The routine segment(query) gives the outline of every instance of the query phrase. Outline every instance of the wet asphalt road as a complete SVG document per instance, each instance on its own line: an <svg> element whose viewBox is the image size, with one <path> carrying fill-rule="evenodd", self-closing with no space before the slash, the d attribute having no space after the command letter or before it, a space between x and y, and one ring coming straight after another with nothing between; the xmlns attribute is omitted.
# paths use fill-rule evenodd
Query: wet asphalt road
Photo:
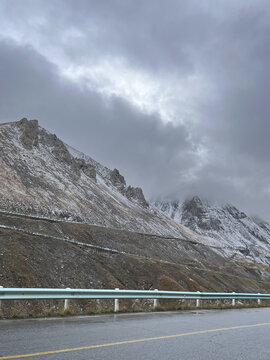
<svg viewBox="0 0 270 360"><path fill-rule="evenodd" d="M140 359L177 359L202 360L221 359L270 360L270 308L262 309L246 309L238 310L178 312L131 314L105 315L101 316L67 318L63 319L19 320L0 320L0 359L6 359L10 358L40 360L48 359L57 360L123 359L127 360ZM20 355L33 354L36 355L23 357ZM91 348L92 345L102 345L99 347Z"/></svg>

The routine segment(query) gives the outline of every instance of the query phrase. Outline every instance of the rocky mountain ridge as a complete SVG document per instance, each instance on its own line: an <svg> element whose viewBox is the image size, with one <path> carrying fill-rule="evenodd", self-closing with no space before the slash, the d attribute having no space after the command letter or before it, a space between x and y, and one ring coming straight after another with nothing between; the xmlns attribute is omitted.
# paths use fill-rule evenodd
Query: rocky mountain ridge
<svg viewBox="0 0 270 360"><path fill-rule="evenodd" d="M28 120L24 118L16 122L0 124L0 180L2 185L0 189L0 209L8 211L84 222L104 226L154 234L186 238L193 238L203 242L209 241L200 237L188 229L168 218L149 205L145 199L142 190L136 187L128 186L124 178L117 169L111 170L96 161L90 157L74 149L40 126L37 120Z"/></svg>

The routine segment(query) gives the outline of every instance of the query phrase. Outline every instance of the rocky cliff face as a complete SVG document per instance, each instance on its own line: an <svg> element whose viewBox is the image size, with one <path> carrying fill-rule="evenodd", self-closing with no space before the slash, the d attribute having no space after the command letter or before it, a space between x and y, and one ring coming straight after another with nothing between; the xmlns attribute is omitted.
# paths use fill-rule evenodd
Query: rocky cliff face
<svg viewBox="0 0 270 360"><path fill-rule="evenodd" d="M199 238L196 234L173 221L149 206L143 195L142 189L128 185L117 169L111 170L105 167L90 157L72 148L63 142L55 135L40 127L37 120L28 120L24 118L18 122L0 124L0 209L9 211L82 221L104 226L163 235L188 238L194 236Z"/></svg>
<svg viewBox="0 0 270 360"><path fill-rule="evenodd" d="M155 202L156 208L176 221L186 226L199 234L216 240L224 246L237 248L241 252L248 258L257 260L264 259L263 261L269 263L270 261L270 225L262 220L252 218L232 205L216 206L196 196L182 203L177 201Z"/></svg>

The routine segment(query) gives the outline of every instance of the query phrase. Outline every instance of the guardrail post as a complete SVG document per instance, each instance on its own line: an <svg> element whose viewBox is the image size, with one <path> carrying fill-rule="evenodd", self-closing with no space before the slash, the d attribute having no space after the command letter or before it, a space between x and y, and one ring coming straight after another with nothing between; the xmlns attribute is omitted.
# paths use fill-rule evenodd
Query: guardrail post
<svg viewBox="0 0 270 360"><path fill-rule="evenodd" d="M154 301L153 305L154 309L157 308L158 304L158 299L154 299ZM158 289L156 289L153 291L158 291Z"/></svg>
<svg viewBox="0 0 270 360"><path fill-rule="evenodd" d="M114 302L114 312L119 312L119 299L115 299ZM120 290L118 289L120 288L115 288L116 291Z"/></svg>
<svg viewBox="0 0 270 360"><path fill-rule="evenodd" d="M199 307L200 305L200 300L198 297L196 300L196 307ZM197 291L198 294L200 294L200 291Z"/></svg>
<svg viewBox="0 0 270 360"><path fill-rule="evenodd" d="M65 299L64 302L64 311L66 311L69 307L69 299ZM65 289L69 289L71 288L67 288Z"/></svg>
<svg viewBox="0 0 270 360"><path fill-rule="evenodd" d="M258 305L261 305L261 299L259 297L257 301ZM260 293L257 294L260 295Z"/></svg>
<svg viewBox="0 0 270 360"><path fill-rule="evenodd" d="M0 299L0 315L2 311L2 301ZM2 286L0 286L0 289L4 287Z"/></svg>
<svg viewBox="0 0 270 360"><path fill-rule="evenodd" d="M235 298L233 298L232 301L232 306L235 306ZM232 293L235 294L235 292Z"/></svg>

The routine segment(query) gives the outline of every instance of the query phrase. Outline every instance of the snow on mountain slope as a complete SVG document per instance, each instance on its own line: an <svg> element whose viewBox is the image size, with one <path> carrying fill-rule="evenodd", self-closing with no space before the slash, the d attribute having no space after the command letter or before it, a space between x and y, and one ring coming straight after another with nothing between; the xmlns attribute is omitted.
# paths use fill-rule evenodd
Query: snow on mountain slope
<svg viewBox="0 0 270 360"><path fill-rule="evenodd" d="M260 220L249 217L244 213L240 211L235 207L229 204L222 206L213 205L206 201L202 201L199 197L195 196L191 200L187 200L183 203L176 201L157 201L153 204L157 209L178 222L203 236L212 238L218 241L222 245L239 249L240 252L248 258L258 261L258 258L264 259L264 262L270 263L270 225Z"/></svg>
<svg viewBox="0 0 270 360"><path fill-rule="evenodd" d="M0 124L0 209L12 211L87 222L108 227L121 228L129 230L168 236L180 237L199 242L215 244L213 240L204 238L167 217L148 204L145 199L141 189L127 186L124 178L117 169L111 170L103 166L88 156L64 144L61 140L38 125L37 120L30 120L24 119L16 122Z"/></svg>

